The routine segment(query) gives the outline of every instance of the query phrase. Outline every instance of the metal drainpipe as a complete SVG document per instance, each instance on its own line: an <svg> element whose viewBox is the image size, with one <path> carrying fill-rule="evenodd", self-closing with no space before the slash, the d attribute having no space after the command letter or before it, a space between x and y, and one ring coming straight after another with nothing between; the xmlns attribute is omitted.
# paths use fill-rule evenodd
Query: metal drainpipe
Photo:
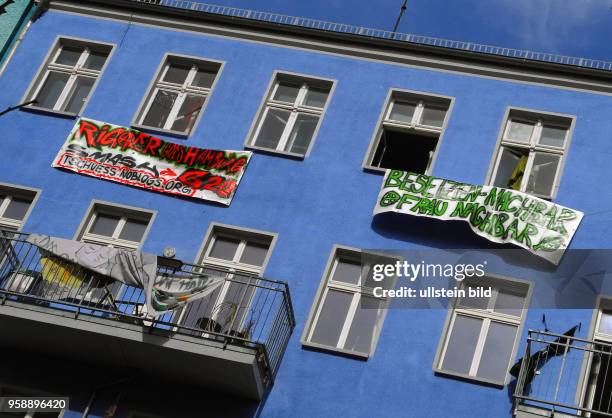
<svg viewBox="0 0 612 418"><path fill-rule="evenodd" d="M124 378L108 383L102 384L95 387L90 397L87 405L82 415L82 418L87 418L95 400L96 396L98 390L103 389L124 383L130 381L131 381L135 378L133 377Z"/></svg>

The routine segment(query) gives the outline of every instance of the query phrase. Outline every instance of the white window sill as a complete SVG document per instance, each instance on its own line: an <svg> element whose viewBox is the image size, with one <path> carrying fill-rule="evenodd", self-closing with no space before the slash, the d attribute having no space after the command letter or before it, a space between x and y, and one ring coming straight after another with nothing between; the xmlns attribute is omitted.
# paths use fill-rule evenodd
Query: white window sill
<svg viewBox="0 0 612 418"><path fill-rule="evenodd" d="M302 340L301 344L303 348L312 350L313 351L327 352L329 353L362 360L368 360L371 355L367 354L339 348Z"/></svg>
<svg viewBox="0 0 612 418"><path fill-rule="evenodd" d="M306 157L306 155L285 151L281 151L273 149L258 146L254 145L248 145L248 144L243 147L246 149L257 151L268 154L273 155L299 160L304 160Z"/></svg>
<svg viewBox="0 0 612 418"><path fill-rule="evenodd" d="M477 376L470 376L466 374L459 373L448 371L438 368L433 368L434 372L436 375L449 377L459 379L467 382L468 383L482 384L500 389L503 389L507 383L506 381L502 382L479 377Z"/></svg>
<svg viewBox="0 0 612 418"><path fill-rule="evenodd" d="M77 118L79 115L76 113L74 113L46 108L33 105L29 105L21 108L21 110L35 113L39 113L62 117L67 118Z"/></svg>
<svg viewBox="0 0 612 418"><path fill-rule="evenodd" d="M167 130L165 129L136 124L131 124L131 127L142 132L150 132L158 134L170 136L182 139L188 139L188 138L195 127L188 133L180 131Z"/></svg>

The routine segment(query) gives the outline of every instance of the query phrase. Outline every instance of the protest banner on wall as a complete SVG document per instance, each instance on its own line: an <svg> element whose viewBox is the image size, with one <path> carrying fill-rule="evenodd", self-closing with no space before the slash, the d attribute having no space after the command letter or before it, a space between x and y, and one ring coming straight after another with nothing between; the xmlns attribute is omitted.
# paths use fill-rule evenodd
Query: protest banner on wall
<svg viewBox="0 0 612 418"><path fill-rule="evenodd" d="M79 118L53 162L51 166L65 169L82 174L159 192L217 202L229 205L245 170L252 153L248 151L232 151L197 148L169 142L137 130L84 118Z"/></svg>
<svg viewBox="0 0 612 418"><path fill-rule="evenodd" d="M396 170L387 170L374 211L374 215L386 212L395 212L444 220L461 220L467 222L475 233L496 243L510 243L524 248L554 264L558 264L581 221L583 213L536 197L519 191L497 187L472 185L439 178Z"/></svg>

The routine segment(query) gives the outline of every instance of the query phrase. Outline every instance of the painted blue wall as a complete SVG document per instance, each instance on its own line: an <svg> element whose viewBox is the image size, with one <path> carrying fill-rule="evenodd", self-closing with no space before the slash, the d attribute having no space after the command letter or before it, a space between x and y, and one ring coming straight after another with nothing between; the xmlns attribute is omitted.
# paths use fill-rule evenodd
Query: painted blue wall
<svg viewBox="0 0 612 418"><path fill-rule="evenodd" d="M0 80L0 109L20 101L58 34L117 44L115 52L82 116L122 125L129 125L164 54L178 53L227 62L196 131L186 140L170 139L193 146L240 150L274 71L288 71L338 80L310 156L302 161L255 153L229 209L154 193L53 169L50 164L74 124L75 120L21 110L0 117L3 151L0 155L0 181L39 188L43 190L24 230L72 238L93 198L159 211L143 249L158 254L168 245L176 247L178 258L192 262L211 221L275 232L280 235L264 276L289 281L298 323L273 389L263 407L262 417L385 416L436 417L509 417L511 405L508 388L498 389L436 376L431 367L446 316L446 310L393 310L388 313L375 353L367 362L302 349L299 339L333 244L355 247L401 249L421 246L448 247L449 226L442 223L427 223L428 243L405 234L401 238L372 224L372 212L382 177L362 171L361 164L389 89L401 88L455 97L455 102L433 171L433 175L476 184L484 184L506 108L510 106L576 115L576 124L556 202L586 212L571 248L607 248L612 227L612 195L606 182L612 153L610 99L603 95L379 63L275 46L127 24L48 11L31 29ZM592 310L550 312L549 328L560 332L582 320L581 336L587 336ZM540 328L541 312L532 311L525 328Z"/></svg>

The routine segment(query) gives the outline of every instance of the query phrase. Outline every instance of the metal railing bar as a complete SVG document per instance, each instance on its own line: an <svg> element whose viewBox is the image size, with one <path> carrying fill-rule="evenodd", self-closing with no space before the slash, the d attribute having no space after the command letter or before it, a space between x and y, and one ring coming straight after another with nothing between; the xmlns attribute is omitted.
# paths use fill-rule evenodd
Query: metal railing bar
<svg viewBox="0 0 612 418"><path fill-rule="evenodd" d="M533 61L553 63L570 66L608 71L612 71L612 62L607 61L511 48L468 42L397 32L391 32L383 30L302 17L230 7L225 7L192 1L184 1L178 2L163 0L154 6L159 10L159 5L171 8L243 19L260 21L282 25L295 26L324 31L342 33L348 33L359 36L394 40L401 42L431 46L449 49L464 50L482 54L500 56ZM146 0L123 0L127 3L152 4Z"/></svg>

